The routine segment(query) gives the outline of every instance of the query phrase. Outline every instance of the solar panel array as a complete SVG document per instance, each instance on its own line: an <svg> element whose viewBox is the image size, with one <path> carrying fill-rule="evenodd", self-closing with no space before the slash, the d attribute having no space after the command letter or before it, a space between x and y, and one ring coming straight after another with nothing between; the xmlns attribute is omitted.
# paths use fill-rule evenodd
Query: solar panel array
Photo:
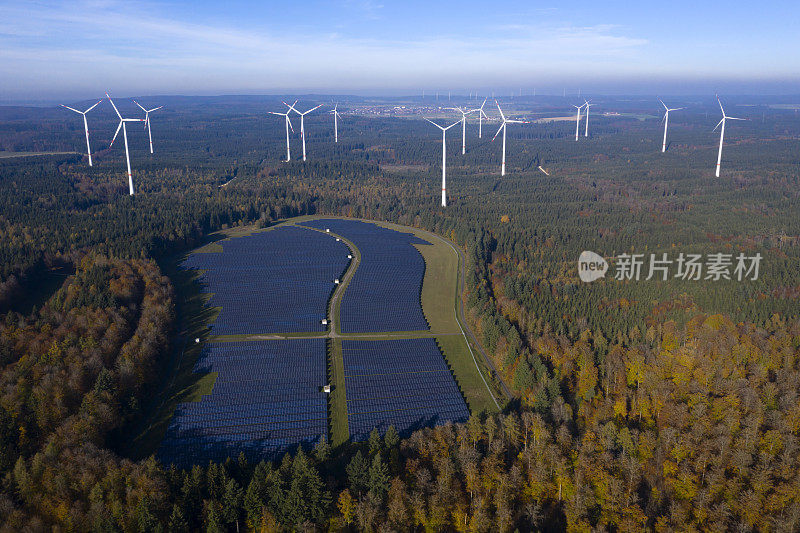
<svg viewBox="0 0 800 533"><path fill-rule="evenodd" d="M202 277L208 292L214 293L208 304L213 307L222 306L222 311L212 326L212 333L217 335L324 331L327 327L320 322L327 317L327 304L335 287L334 280L341 277L349 265L347 245L329 235L301 227L284 226L268 231L221 241L223 253L193 253L184 263L184 267L205 270Z"/></svg>
<svg viewBox="0 0 800 533"><path fill-rule="evenodd" d="M421 308L421 294L425 265L423 257L412 244L431 244L408 233L404 233L356 220L322 219L302 223L307 226L322 229L327 228L351 241L361 251L361 261L343 296L340 312L341 329L343 333L426 330L430 329Z"/></svg>
<svg viewBox="0 0 800 533"><path fill-rule="evenodd" d="M236 458L242 451L252 462L273 458L298 444L314 445L323 435L327 440L327 398L320 389L326 382L326 339L294 339L251 342L210 343L204 347L193 371L201 373L218 372L212 393L198 402L179 404L159 450L159 459L166 464L188 465L206 463L210 460L221 461L228 457Z"/></svg>
<svg viewBox="0 0 800 533"><path fill-rule="evenodd" d="M432 338L370 341L342 340L348 420L351 437L355 440L366 440L374 427L383 433L392 424L401 436L406 436L417 429L443 424L449 421L464 422L469 418L468 408L438 347Z"/></svg>

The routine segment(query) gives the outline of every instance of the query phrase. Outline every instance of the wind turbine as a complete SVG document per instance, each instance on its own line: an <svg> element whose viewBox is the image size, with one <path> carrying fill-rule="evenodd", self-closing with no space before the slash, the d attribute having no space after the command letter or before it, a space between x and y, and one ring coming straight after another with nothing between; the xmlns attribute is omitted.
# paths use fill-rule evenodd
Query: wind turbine
<svg viewBox="0 0 800 533"><path fill-rule="evenodd" d="M133 100L136 105L145 112L145 121L148 132L149 141L150 149L150 153L153 154L153 147L151 131L149 119L149 113L157 110L163 108L163 106L159 106L155 108L149 110L140 105L137 101Z"/></svg>
<svg viewBox="0 0 800 533"><path fill-rule="evenodd" d="M486 97L482 104L479 108L472 110L472 112L478 112L479 116L479 138L482 138L482 121L485 117L488 121L489 118L484 111L484 107L487 100Z"/></svg>
<svg viewBox="0 0 800 533"><path fill-rule="evenodd" d="M465 144L466 122L466 116L475 110L466 110L460 107L449 107L445 110L453 110L458 111L462 114L462 118L460 122L462 123L462 155L466 154L465 153Z"/></svg>
<svg viewBox="0 0 800 533"><path fill-rule="evenodd" d="M501 172L501 176L505 176L506 160L506 127L508 123L518 123L520 124L528 122L518 120L506 119L500 107L498 102L496 100L496 104L500 113L502 121L502 123L492 140L493 142L502 129L503 133L503 142Z"/></svg>
<svg viewBox="0 0 800 533"><path fill-rule="evenodd" d="M285 103L290 109L296 112L300 116L301 120L301 133L302 143L303 157L303 161L306 161L306 147L305 143L304 120L304 116L309 113L317 109L322 106L322 103L306 111L301 113L295 108L293 103L290 107L290 105Z"/></svg>
<svg viewBox="0 0 800 533"><path fill-rule="evenodd" d="M664 103L664 102L659 99L665 109L665 113L663 121L664 121L664 132L662 146L662 153L666 152L667 131L669 114L670 111L675 111L685 109L683 108L668 108Z"/></svg>
<svg viewBox="0 0 800 533"><path fill-rule="evenodd" d="M291 161L289 131L291 127L292 132L294 131L289 117L290 109L286 113L270 112L268 113L272 114L285 117L286 136L287 152L287 162ZM296 100L293 105L296 104Z"/></svg>
<svg viewBox="0 0 800 533"><path fill-rule="evenodd" d="M577 106L573 104L573 107L575 107L577 111L576 122L576 129L575 140L578 141L579 137L579 130L581 114L581 109L583 108L584 104Z"/></svg>
<svg viewBox="0 0 800 533"><path fill-rule="evenodd" d="M585 133L585 137L588 137L588 133L589 115L589 108L596 104L592 104L585 100L586 112Z"/></svg>
<svg viewBox="0 0 800 533"><path fill-rule="evenodd" d="M336 104L330 114L333 114L334 118L335 140L336 143L338 143L338 118L340 118L340 115L337 110L338 106L338 104Z"/></svg>
<svg viewBox="0 0 800 533"><path fill-rule="evenodd" d="M89 163L90 168L93 165L92 160L89 139L88 122L87 124L86 114L97 106L102 100L102 99L90 107L85 111L82 112L78 110L62 104L60 105L63 107L70 110L82 115L85 129L85 133L87 146L87 151Z"/></svg>
<svg viewBox="0 0 800 533"><path fill-rule="evenodd" d="M726 120L746 120L746 119L727 116L721 103L717 95L717 99L721 109L723 117L717 125L712 131L716 131L717 127L721 127L720 142L718 154L718 158L716 166L716 177L720 177L720 172L721 160L724 136Z"/></svg>
<svg viewBox="0 0 800 533"><path fill-rule="evenodd" d="M426 118L426 120L438 128L442 131L442 201L441 206L446 208L446 131L451 128L457 125L460 121L455 122L449 126L444 127Z"/></svg>
<svg viewBox="0 0 800 533"><path fill-rule="evenodd" d="M134 192L128 145L126 128L125 123L128 122L143 122L145 119L133 119L123 118L121 115L107 92L106 91L106 96L114 109L120 120L118 127L112 140L108 148L112 146L121 128L122 128L126 154L126 159L128 176L129 186L129 194L134 196Z"/></svg>

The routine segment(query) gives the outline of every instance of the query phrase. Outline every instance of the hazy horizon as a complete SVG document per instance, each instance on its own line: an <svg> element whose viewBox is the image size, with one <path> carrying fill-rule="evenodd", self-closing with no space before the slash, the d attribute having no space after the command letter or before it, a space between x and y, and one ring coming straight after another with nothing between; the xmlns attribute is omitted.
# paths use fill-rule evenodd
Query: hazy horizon
<svg viewBox="0 0 800 533"><path fill-rule="evenodd" d="M800 16L798 4L780 1L755 11L750 3L732 1L723 10L686 1L672 2L665 12L653 13L652 7L615 1L598 5L581 0L568 9L511 2L499 8L471 1L430 5L422 2L380 3L369 0L311 1L300 4L187 2L182 0L168 2L97 0L24 2L12 0L0 6L0 101L7 103L71 101L93 97L108 90L121 95L206 95L306 93L401 96L440 92L496 94L527 93L558 95L580 89L586 94L623 95L673 95L722 94L783 95L800 93L800 59L786 43L797 39L792 22Z"/></svg>

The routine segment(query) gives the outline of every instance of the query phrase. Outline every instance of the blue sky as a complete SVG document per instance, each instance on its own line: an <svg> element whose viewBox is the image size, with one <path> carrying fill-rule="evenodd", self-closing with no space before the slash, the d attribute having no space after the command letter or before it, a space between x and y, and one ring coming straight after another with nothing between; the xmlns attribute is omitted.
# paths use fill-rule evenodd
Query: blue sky
<svg viewBox="0 0 800 533"><path fill-rule="evenodd" d="M563 88L581 87L585 92L678 94L714 91L744 93L800 93L800 36L800 3L784 1L760 2L610 2L445 2L357 0L291 2L84 0L69 2L0 0L0 96L1 100L95 96L107 88L120 96L148 94L207 94L307 92L410 94L422 91L517 90L560 93Z"/></svg>

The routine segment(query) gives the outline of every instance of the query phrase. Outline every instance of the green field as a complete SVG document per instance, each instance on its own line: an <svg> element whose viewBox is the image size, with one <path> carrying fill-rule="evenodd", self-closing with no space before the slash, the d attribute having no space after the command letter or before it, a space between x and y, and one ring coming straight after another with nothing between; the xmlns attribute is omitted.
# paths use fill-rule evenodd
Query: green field
<svg viewBox="0 0 800 533"><path fill-rule="evenodd" d="M341 298L360 263L360 253L353 243L338 235L353 251L354 258L329 303L330 324L327 332L307 332L279 334L209 335L209 327L219 313L219 308L210 308L205 305L211 295L203 292L195 275L178 267L188 254L176 255L162 266L172 280L179 295L178 331L160 392L146 408L147 415L129 440L129 455L143 457L155 452L168 426L175 408L179 403L197 401L212 391L217 374L194 374L192 370L204 342L261 341L298 338L328 338L328 374L332 389L329 401L330 436L332 446L341 445L349 440L344 370L341 347L341 339L382 340L433 337L442 351L472 412L495 412L499 409L495 397L501 397L492 387L483 361L472 353L461 328L456 310L459 299L459 255L447 241L430 233L413 228L383 223L378 225L412 234L432 244L415 246L423 256L426 267L421 297L423 310L431 330L348 334L341 333L339 314ZM245 236L253 233L317 218L335 218L327 217L298 217L284 221L270 228L240 227L224 230L210 236L208 242L193 251L202 253L218 253L223 251L219 241L227 238ZM198 337L202 343L193 342Z"/></svg>

